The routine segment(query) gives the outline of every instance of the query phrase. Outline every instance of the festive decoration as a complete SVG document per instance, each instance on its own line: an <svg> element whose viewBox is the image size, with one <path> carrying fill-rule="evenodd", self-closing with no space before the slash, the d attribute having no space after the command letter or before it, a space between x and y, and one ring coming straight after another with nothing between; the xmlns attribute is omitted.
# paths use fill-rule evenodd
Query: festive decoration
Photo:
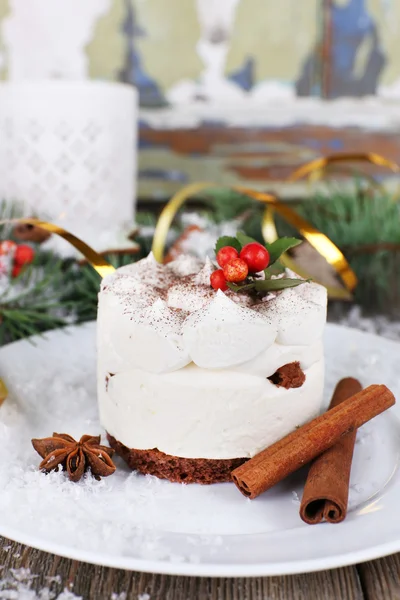
<svg viewBox="0 0 400 600"><path fill-rule="evenodd" d="M8 284L10 277L15 278L19 276L24 266L30 264L34 258L34 250L30 246L17 244L13 241L9 240L0 242L0 288L4 289Z"/></svg>
<svg viewBox="0 0 400 600"><path fill-rule="evenodd" d="M35 243L42 243L46 241L51 237L51 233L43 229L31 224L25 223L18 223L13 230L13 236L18 240L25 241L29 241Z"/></svg>
<svg viewBox="0 0 400 600"><path fill-rule="evenodd" d="M15 250L14 257L14 264L19 267L29 264L33 261L35 253L32 247L25 245L17 245Z"/></svg>
<svg viewBox="0 0 400 600"><path fill-rule="evenodd" d="M240 258L245 261L248 266L249 273L253 274L263 270L267 268L270 260L270 256L268 251L265 247L260 244L256 242L252 242L245 245L242 249L240 253Z"/></svg>
<svg viewBox="0 0 400 600"><path fill-rule="evenodd" d="M220 237L217 241L216 246L217 255L224 264L223 269L215 271L210 277L210 284L215 289L224 289L228 287L235 292L246 292L261 297L271 291L278 291L286 288L299 286L307 280L296 278L284 277L285 269L279 260L284 253L300 244L301 240L293 238L282 238L264 246L245 234L238 232L235 237L229 236ZM239 257L229 260L229 256L234 256L240 251ZM229 250L224 253L225 248Z"/></svg>
<svg viewBox="0 0 400 600"><path fill-rule="evenodd" d="M263 237L265 241L273 241L277 238L273 217L273 211L280 215L286 222L296 228L320 253L334 268L346 286L345 290L341 287L336 286L327 290L331 298L349 298L349 292L353 291L357 282L356 276L339 248L326 236L319 231L287 205L279 202L275 196L241 187L237 187L232 189L268 206L264 213L262 225ZM165 243L168 232L176 213L188 198L201 191L217 189L215 185L210 183L191 184L179 192L169 201L161 213L155 230L152 250L157 260L162 261ZM299 270L296 266L288 257L283 257L284 264L305 278L310 278L309 274Z"/></svg>
<svg viewBox="0 0 400 600"><path fill-rule="evenodd" d="M64 471L66 471L70 480L76 482L80 480L85 472L90 469L94 478L98 480L102 477L106 477L114 473L116 468L111 459L115 450L100 444L101 436L83 435L78 442L68 434L63 434L53 433L52 437L40 439L32 439L32 444L34 448L43 459L39 466L40 469L47 473L53 470L58 471L60 465Z"/></svg>
<svg viewBox="0 0 400 600"><path fill-rule="evenodd" d="M228 289L227 281L225 277L224 272L222 269L218 269L213 272L210 276L210 283L213 288L213 289L218 290L224 291Z"/></svg>
<svg viewBox="0 0 400 600"><path fill-rule="evenodd" d="M0 377L0 407L7 397L8 395L8 391L6 385L2 379Z"/></svg>
<svg viewBox="0 0 400 600"><path fill-rule="evenodd" d="M113 272L116 268L137 260L148 254L150 247L149 239L138 236L139 251L133 256L129 253L117 253L108 255L108 260L94 251L73 235L54 225L36 220L22 220L26 222L37 224L49 231L63 236L85 254L91 264L82 264L72 259L61 258L55 253L44 250L42 246L36 246L34 262L24 267L16 278L10 278L11 272L3 277L0 274L0 345L28 336L61 326L95 319L97 310L97 296L101 277ZM3 219L0 223L4 227L3 236L7 224L13 225L17 220ZM14 212L3 206L3 217ZM0 266L2 258L0 254Z"/></svg>
<svg viewBox="0 0 400 600"><path fill-rule="evenodd" d="M216 260L219 266L223 268L231 261L235 259L239 258L239 253L237 249L231 246L225 246L218 251L216 255Z"/></svg>
<svg viewBox="0 0 400 600"><path fill-rule="evenodd" d="M400 166L388 159L376 153L370 152L368 153L344 153L334 154L311 161L295 170L289 177L289 181L296 181L308 175L315 174L319 177L321 177L326 169L331 165L353 162L365 162L373 164L377 166L383 167L388 169L395 173L400 173Z"/></svg>
<svg viewBox="0 0 400 600"><path fill-rule="evenodd" d="M4 223L9 223L8 218L17 216L14 205L6 204L0 205L1 230L0 239L14 238L32 242L17 236L17 231L60 235L85 254L90 264L81 264L75 260L62 258L39 243L41 234L34 245L35 259L12 278L14 239L8 249L9 255L0 253L0 345L24 337L67 324L96 319L97 297L100 279L118 267L146 256L152 246L162 255L165 240L162 235L170 228L175 212L187 197L187 191L173 202L172 213L170 208L163 212L159 222L153 214L137 213L138 229L135 239L140 251L133 256L124 251L101 256L76 237L56 225L33 219L13 220L14 230L6 229ZM314 231L324 233L318 241L329 239L328 248L338 247L358 276L359 283L354 292L356 300L362 307L399 314L400 298L400 282L397 276L400 266L399 204L378 186L366 186L359 180L355 180L355 192L349 192L331 186L325 194L319 192L289 211ZM256 203L246 192L221 188L205 188L201 185L203 206L200 213L184 213L182 220L186 234L181 237L182 225L177 221L171 230L169 258L174 259L180 252L192 252L203 258L211 254L217 234L229 234L222 237L221 247L235 245L224 238L231 237L239 228L254 241L264 243L266 218L271 216L269 203L266 212L262 201ZM303 277L313 269L320 269L321 281L329 274L327 287L331 291L337 285L333 276L336 272L311 245L304 243L289 250L280 260L286 265L296 263L296 271ZM291 236L297 232L292 217L288 223L284 214L273 216L272 227L279 236ZM213 274L215 289L225 289L225 277ZM331 294L331 299L351 297L343 286L340 293ZM274 269L280 269L280 261L275 261ZM282 210L287 206L277 201ZM235 249L240 252L240 243Z"/></svg>
<svg viewBox="0 0 400 600"><path fill-rule="evenodd" d="M74 309L70 304L64 302L59 290L64 290L64 294L68 294L68 287L66 272L71 269L71 263L61 261L60 266L60 259L49 264L50 268L47 274L41 269L32 269L24 275L23 266L33 258L31 251L25 246L20 254L19 263L12 264L18 247L14 242L3 242L3 254L8 257L8 264L12 270L4 273L1 281L0 296L0 344L45 330L66 324L64 318L68 318L68 313ZM16 223L33 225L46 231L57 234L67 240L89 260L96 271L102 276L114 271L114 267L100 255L78 238L57 225L35 219L2 219L0 225L8 225ZM65 317L60 316L60 309L64 305L67 310ZM15 277L15 286L10 284L9 276ZM54 296L59 302L54 303ZM83 301L86 305L87 298ZM46 259L46 253L42 258ZM97 281L96 296L98 287Z"/></svg>
<svg viewBox="0 0 400 600"><path fill-rule="evenodd" d="M287 223L296 229L327 261L335 270L345 285L345 288L337 286L328 287L329 297L339 299L349 299L357 283L357 279L344 255L332 241L287 205L278 201L276 196L237 186L230 189L267 205L262 220L262 232L264 240L268 242L275 241L278 236L274 220L274 213L278 214ZM161 262L163 257L165 243L168 231L177 212L189 197L195 194L216 188L216 184L206 183L195 183L188 186L174 195L163 210L158 221L154 236L152 249L156 258ZM391 161L375 153L344 154L331 155L308 163L299 168L290 176L289 181L294 181L306 175L322 171L332 164L359 161L367 162L388 168L394 172L400 172L400 167ZM286 255L283 259L284 264L307 279L309 274L298 268L294 262Z"/></svg>
<svg viewBox="0 0 400 600"><path fill-rule="evenodd" d="M99 274L103 277L111 273L115 270L113 266L108 263L104 258L84 242L80 239L63 228L55 224L37 219L25 219L7 220L0 221L0 225L18 221L20 224L31 225L35 226L48 232L56 234L64 239L81 253Z"/></svg>
<svg viewBox="0 0 400 600"><path fill-rule="evenodd" d="M227 263L224 267L223 271L225 278L227 282L236 283L243 282L246 278L248 274L248 266L245 261L239 258L237 258Z"/></svg>

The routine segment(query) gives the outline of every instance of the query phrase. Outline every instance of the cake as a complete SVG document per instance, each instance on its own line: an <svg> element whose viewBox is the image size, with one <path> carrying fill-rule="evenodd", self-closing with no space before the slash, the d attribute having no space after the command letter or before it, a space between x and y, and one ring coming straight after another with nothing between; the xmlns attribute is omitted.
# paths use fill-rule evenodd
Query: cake
<svg viewBox="0 0 400 600"><path fill-rule="evenodd" d="M146 259L118 269L102 281L98 309L98 394L101 423L107 432L110 444L125 460L132 469L172 481L210 483L229 480L232 470L319 413L323 397L324 365L322 338L326 317L327 293L323 286L310 282L257 297L231 290L214 290L209 283L215 267L209 259L203 264L196 258L183 255L166 265L158 264L151 253ZM279 277L298 277L287 271Z"/></svg>

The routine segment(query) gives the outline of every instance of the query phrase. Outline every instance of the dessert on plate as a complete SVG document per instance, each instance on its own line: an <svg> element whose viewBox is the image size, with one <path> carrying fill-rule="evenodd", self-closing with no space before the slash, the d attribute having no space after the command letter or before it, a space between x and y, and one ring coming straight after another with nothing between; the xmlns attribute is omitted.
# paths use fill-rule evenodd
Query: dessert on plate
<svg viewBox="0 0 400 600"><path fill-rule="evenodd" d="M103 280L99 296L98 323L98 390L100 417L111 445L133 469L173 481L207 483L228 481L232 470L319 413L323 396L324 368L322 336L326 319L327 294L325 288L313 282L305 282L288 270L255 269L264 264L249 254L245 275L242 271L245 246L237 246L236 256L227 249L216 256L223 269L219 269L208 259L203 264L196 258L184 255L166 265L157 263L152 254L136 263L120 268Z"/></svg>

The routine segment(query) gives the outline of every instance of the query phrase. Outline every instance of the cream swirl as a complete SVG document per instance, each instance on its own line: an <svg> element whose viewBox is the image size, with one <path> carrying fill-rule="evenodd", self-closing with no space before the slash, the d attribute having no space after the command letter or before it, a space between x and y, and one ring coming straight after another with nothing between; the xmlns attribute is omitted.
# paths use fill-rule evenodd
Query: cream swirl
<svg viewBox="0 0 400 600"><path fill-rule="evenodd" d="M185 256L165 265L158 264L150 253L147 258L119 269L103 280L99 297L99 342L102 346L102 362L110 372L119 372L126 368L137 368L156 373L170 372L181 368L191 362L206 369L218 369L242 365L243 370L251 369L251 361L265 354L273 344L308 347L321 338L326 316L326 289L316 284L308 283L273 294L265 301L256 303L244 294L216 292L210 287L209 278L214 267L209 259L202 268L198 260ZM302 350L305 362L307 352Z"/></svg>
<svg viewBox="0 0 400 600"><path fill-rule="evenodd" d="M184 320L183 327L183 338L185 347L195 364L204 368L223 368L236 365L252 359L269 347L274 341L277 335L277 331L269 317L259 315L253 310L239 306L227 297L222 291L218 290L212 300L203 308L193 313Z"/></svg>

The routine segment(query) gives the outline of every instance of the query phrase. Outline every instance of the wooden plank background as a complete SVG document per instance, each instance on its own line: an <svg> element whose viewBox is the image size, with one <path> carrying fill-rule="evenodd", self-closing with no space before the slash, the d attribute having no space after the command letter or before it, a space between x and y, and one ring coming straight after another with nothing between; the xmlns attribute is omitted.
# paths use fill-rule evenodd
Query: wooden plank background
<svg viewBox="0 0 400 600"><path fill-rule="evenodd" d="M37 595L19 597L12 594L12 587L2 589L0 584L0 600L41 600L40 591L49 585L49 579L58 576L58 582L51 583L50 587L56 598L65 588L84 600L268 600L400 600L400 554L354 566L326 571L282 577L256 578L207 578L166 576L132 572L91 565L49 554L0 538L0 581L8 575L12 577L11 569L29 568L32 574L37 576L32 581L31 588ZM74 600L68 597L64 600Z"/></svg>
<svg viewBox="0 0 400 600"><path fill-rule="evenodd" d="M361 153L373 151L378 153L400 165L400 137L398 132L366 131L360 128L336 128L320 125L297 125L284 128L230 127L215 123L187 129L159 129L148 127L142 128L140 134L141 148L139 156L138 192L140 198L152 198L156 200L164 200L183 186L193 181L212 181L227 185L243 185L269 191L275 191L287 197L310 195L310 188L306 182L283 184L295 169L311 160L334 153ZM384 168L366 164L352 162L347 165L337 166L327 175L336 179L363 173L388 182L392 179L394 184L399 182L398 176Z"/></svg>

